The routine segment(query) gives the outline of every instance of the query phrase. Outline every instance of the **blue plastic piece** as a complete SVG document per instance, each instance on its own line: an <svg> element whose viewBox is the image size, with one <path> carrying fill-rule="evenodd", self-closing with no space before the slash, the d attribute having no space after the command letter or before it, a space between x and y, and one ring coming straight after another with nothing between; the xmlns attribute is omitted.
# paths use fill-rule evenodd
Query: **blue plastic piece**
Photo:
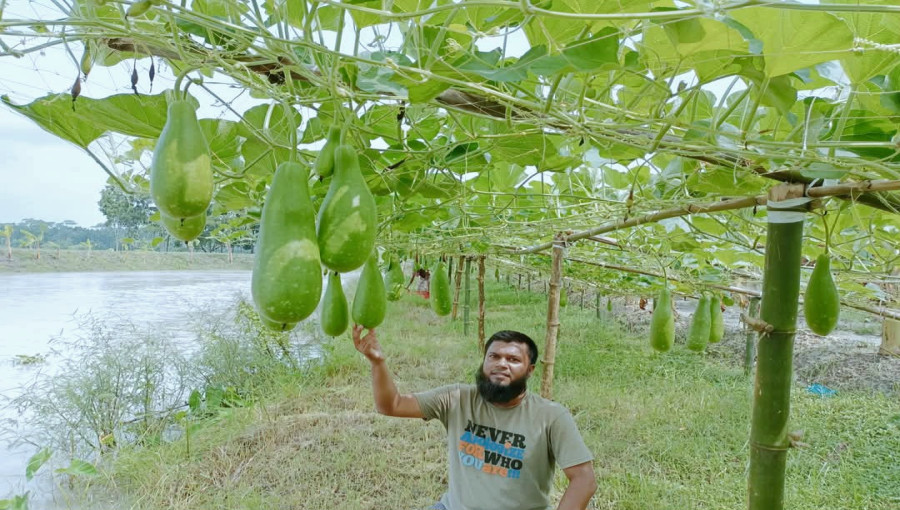
<svg viewBox="0 0 900 510"><path fill-rule="evenodd" d="M833 396L837 393L836 390L832 389L820 384L812 384L807 387L807 391L812 394L819 395L824 397Z"/></svg>

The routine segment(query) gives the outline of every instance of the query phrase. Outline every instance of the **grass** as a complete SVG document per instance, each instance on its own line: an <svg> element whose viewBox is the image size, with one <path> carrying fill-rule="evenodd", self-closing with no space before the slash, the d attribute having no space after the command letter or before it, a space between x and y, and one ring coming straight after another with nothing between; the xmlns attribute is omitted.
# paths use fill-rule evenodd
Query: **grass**
<svg viewBox="0 0 900 510"><path fill-rule="evenodd" d="M182 439L156 447L123 451L109 464L104 488L115 487L135 508L214 509L425 509L443 493L446 483L444 432L441 424L382 417L373 411L368 363L354 349L347 335L327 344L323 361L299 375L280 375L265 399L252 407L228 409L192 433L190 455ZM751 383L737 364L716 356L691 354L680 344L663 356L651 351L641 325L624 325L605 315L602 319L571 304L563 313L555 381L555 398L571 410L594 456L599 488L591 509L737 509L745 506ZM807 447L789 452L786 506L794 510L820 510L824 508L896 509L900 503L900 403L896 395L843 391L831 399L809 395L798 386L793 390L791 430L804 430ZM453 382L468 381L479 362L473 323L466 337L461 323L433 316L425 301L409 295L389 306L388 321L377 330L400 391L418 391ZM486 332L513 327L532 335L543 345L546 298L489 282ZM565 488L564 476L558 472L554 498ZM539 372L532 379L532 390L537 390Z"/></svg>
<svg viewBox="0 0 900 510"><path fill-rule="evenodd" d="M54 250L42 250L40 259L36 259L33 250L13 249L13 259L8 259L4 250L0 259L0 273L55 272L129 271L180 270L249 270L252 266L253 255L247 254L234 254L234 263L229 263L227 253L207 253L195 252L192 256L187 252L123 251L116 252L112 251Z"/></svg>

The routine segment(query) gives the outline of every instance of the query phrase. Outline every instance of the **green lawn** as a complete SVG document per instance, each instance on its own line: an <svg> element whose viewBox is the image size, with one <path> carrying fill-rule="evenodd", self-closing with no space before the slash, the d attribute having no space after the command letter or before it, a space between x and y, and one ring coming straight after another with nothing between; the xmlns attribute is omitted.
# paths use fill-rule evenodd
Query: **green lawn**
<svg viewBox="0 0 900 510"><path fill-rule="evenodd" d="M157 447L122 452L107 474L107 481L137 508L213 509L218 508L381 510L426 508L444 491L446 472L441 424L383 417L373 412L368 365L346 335L327 344L325 362L299 376L281 376L267 385L266 397L253 407L230 410L192 434L190 456L183 440ZM696 355L679 344L662 356L650 350L643 325L625 325L570 304L563 312L555 382L555 398L571 409L594 456L599 486L592 509L738 509L745 506L751 383L736 363L715 355ZM897 395L841 391L833 398L814 397L799 386L794 389L791 430L804 430L807 447L789 452L786 507L795 510L850 509L887 510L900 507L900 400ZM461 322L435 317L425 301L409 296L389 306L388 322L377 330L401 392L416 391L451 382L468 381L480 361L473 323L464 337ZM513 327L531 335L543 346L546 307L544 295L522 293L489 281L486 331ZM566 484L558 473L556 498ZM532 379L532 390L537 390L539 372Z"/></svg>

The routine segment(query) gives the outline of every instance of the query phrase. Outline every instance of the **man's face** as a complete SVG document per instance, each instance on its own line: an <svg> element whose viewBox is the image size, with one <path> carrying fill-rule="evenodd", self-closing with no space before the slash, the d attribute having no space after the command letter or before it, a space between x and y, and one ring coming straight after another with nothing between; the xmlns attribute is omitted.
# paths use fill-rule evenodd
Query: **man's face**
<svg viewBox="0 0 900 510"><path fill-rule="evenodd" d="M489 347L485 355L481 369L476 378L477 387L483 398L494 403L506 403L518 396L524 391L527 385L527 381L535 367L531 364L529 350L527 344L495 341Z"/></svg>

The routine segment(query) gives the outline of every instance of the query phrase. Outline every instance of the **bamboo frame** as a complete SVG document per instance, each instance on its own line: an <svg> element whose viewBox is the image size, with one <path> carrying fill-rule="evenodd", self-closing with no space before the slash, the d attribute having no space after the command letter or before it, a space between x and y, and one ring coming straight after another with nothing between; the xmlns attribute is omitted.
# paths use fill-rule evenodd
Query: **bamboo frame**
<svg viewBox="0 0 900 510"><path fill-rule="evenodd" d="M485 256L481 255L478 259L478 274L477 278L478 288L478 338L479 352L485 352L485 289L484 285L485 275Z"/></svg>
<svg viewBox="0 0 900 510"><path fill-rule="evenodd" d="M543 359L543 369L541 383L541 396L552 400L554 367L559 328L559 312L561 269L565 246L565 233L558 233L553 247L549 287L546 338Z"/></svg>
<svg viewBox="0 0 900 510"><path fill-rule="evenodd" d="M753 395L750 441L750 463L748 481L748 510L781 510L783 506L787 450L791 444L787 435L793 367L793 349L799 304L804 214L777 220L774 214L769 215L763 290L764 299L761 304L760 319L766 326L757 343L757 362ZM789 198L779 195L785 188L780 186L770 190L769 198Z"/></svg>

